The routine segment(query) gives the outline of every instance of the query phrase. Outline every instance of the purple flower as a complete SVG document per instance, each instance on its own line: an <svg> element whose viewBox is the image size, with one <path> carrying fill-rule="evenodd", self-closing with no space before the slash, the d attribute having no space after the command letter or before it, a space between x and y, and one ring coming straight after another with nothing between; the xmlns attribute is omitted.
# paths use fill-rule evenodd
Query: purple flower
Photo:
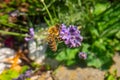
<svg viewBox="0 0 120 80"><path fill-rule="evenodd" d="M87 58L87 54L83 52L80 52L78 55L80 59L82 59L86 60Z"/></svg>
<svg viewBox="0 0 120 80"><path fill-rule="evenodd" d="M14 10L16 11L11 11L9 14L9 16L13 17L17 17L19 13L19 10Z"/></svg>
<svg viewBox="0 0 120 80"><path fill-rule="evenodd" d="M25 72L24 76L28 78L31 76L32 70L29 70Z"/></svg>
<svg viewBox="0 0 120 80"><path fill-rule="evenodd" d="M30 28L29 31L29 37L25 37L25 40L28 41L35 39L34 38L34 28Z"/></svg>
<svg viewBox="0 0 120 80"><path fill-rule="evenodd" d="M26 78L30 78L32 74L32 70L28 70L23 74L22 74L17 78L12 80L26 80Z"/></svg>
<svg viewBox="0 0 120 80"><path fill-rule="evenodd" d="M77 28L77 27L71 25L67 28L63 23L60 28L60 37L64 42L64 43L70 47L79 47L80 46L83 39L83 38L80 34L80 32Z"/></svg>
<svg viewBox="0 0 120 80"><path fill-rule="evenodd" d="M60 31L60 37L64 40L69 39L68 36L69 38L69 34L68 30L64 24L62 24L60 28L61 28Z"/></svg>

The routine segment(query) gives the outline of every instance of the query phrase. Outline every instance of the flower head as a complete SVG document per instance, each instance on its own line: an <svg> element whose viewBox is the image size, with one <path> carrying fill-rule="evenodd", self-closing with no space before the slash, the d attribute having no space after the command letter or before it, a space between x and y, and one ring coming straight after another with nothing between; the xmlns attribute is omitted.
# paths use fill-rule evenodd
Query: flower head
<svg viewBox="0 0 120 80"><path fill-rule="evenodd" d="M22 74L17 78L12 80L26 80L26 78L30 78L32 74L32 70L28 70L23 74Z"/></svg>
<svg viewBox="0 0 120 80"><path fill-rule="evenodd" d="M34 36L34 28L30 28L29 30L30 32L28 33L32 36Z"/></svg>
<svg viewBox="0 0 120 80"><path fill-rule="evenodd" d="M25 37L25 40L28 41L33 40L34 36L34 28L30 28L29 31L29 37Z"/></svg>
<svg viewBox="0 0 120 80"><path fill-rule="evenodd" d="M27 70L24 75L25 77L29 78L31 76L32 70Z"/></svg>
<svg viewBox="0 0 120 80"><path fill-rule="evenodd" d="M80 59L82 59L86 60L87 58L87 54L83 52L80 52L78 55Z"/></svg>
<svg viewBox="0 0 120 80"><path fill-rule="evenodd" d="M70 47L76 47L80 46L83 39L83 38L80 34L80 32L77 28L77 27L71 25L67 28L63 23L60 28L60 37L64 42L64 43Z"/></svg>
<svg viewBox="0 0 120 80"><path fill-rule="evenodd" d="M10 17L17 17L19 14L19 10L14 10L16 11L11 11L9 14Z"/></svg>

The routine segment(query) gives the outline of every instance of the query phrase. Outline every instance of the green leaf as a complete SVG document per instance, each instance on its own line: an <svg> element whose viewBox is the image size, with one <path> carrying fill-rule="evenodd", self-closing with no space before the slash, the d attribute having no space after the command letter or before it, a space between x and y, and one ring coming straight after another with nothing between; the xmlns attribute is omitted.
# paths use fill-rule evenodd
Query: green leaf
<svg viewBox="0 0 120 80"><path fill-rule="evenodd" d="M102 65L102 63L100 59L96 58L97 59L93 58L87 63L88 66L92 66L98 68L100 68Z"/></svg>
<svg viewBox="0 0 120 80"><path fill-rule="evenodd" d="M76 61L74 60L68 60L66 63L67 66L71 66L71 65L75 64Z"/></svg>
<svg viewBox="0 0 120 80"><path fill-rule="evenodd" d="M116 80L114 76L113 75L109 75L108 79L106 80Z"/></svg>
<svg viewBox="0 0 120 80"><path fill-rule="evenodd" d="M82 52L88 52L89 50L87 49L91 46L89 44L85 43L83 43L82 46Z"/></svg>
<svg viewBox="0 0 120 80"><path fill-rule="evenodd" d="M4 16L0 16L0 23L4 23L2 24L7 23L8 19L8 15L2 15Z"/></svg>
<svg viewBox="0 0 120 80"><path fill-rule="evenodd" d="M119 30L116 34L116 37L120 39L120 32Z"/></svg>
<svg viewBox="0 0 120 80"><path fill-rule="evenodd" d="M0 74L0 80L12 80L14 78L18 77L19 73L17 71L9 69L10 70L5 70L1 73L3 74Z"/></svg>
<svg viewBox="0 0 120 80"><path fill-rule="evenodd" d="M101 13L106 10L109 4L110 3L98 3L95 5L95 9L94 13L95 15L99 15Z"/></svg>
<svg viewBox="0 0 120 80"><path fill-rule="evenodd" d="M21 75L23 73L28 69L30 68L27 66L23 66L21 72L20 71Z"/></svg>
<svg viewBox="0 0 120 80"><path fill-rule="evenodd" d="M64 62L68 65L72 65L71 64L75 63L75 59L77 52L78 54L79 49L78 48L70 49L72 48L67 48L65 49L59 53L56 53L59 55L56 56L56 60L61 61L66 61Z"/></svg>

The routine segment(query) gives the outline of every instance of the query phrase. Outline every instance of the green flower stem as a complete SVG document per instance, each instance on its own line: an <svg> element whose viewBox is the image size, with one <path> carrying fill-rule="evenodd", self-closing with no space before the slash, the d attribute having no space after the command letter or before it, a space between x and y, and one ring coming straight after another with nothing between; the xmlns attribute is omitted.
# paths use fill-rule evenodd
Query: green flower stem
<svg viewBox="0 0 120 80"><path fill-rule="evenodd" d="M17 36L26 37L27 35L26 34L22 34L14 32L11 32L0 30L0 33L3 34L12 35Z"/></svg>
<svg viewBox="0 0 120 80"><path fill-rule="evenodd" d="M28 30L24 28L20 28L23 27L21 25L17 25L12 23L4 23L0 21L0 23L1 25L6 26L12 28L16 28L22 31L23 31L27 32Z"/></svg>
<svg viewBox="0 0 120 80"><path fill-rule="evenodd" d="M52 24L53 26L53 20L51 15L44 1L41 1L43 4L48 14Z"/></svg>

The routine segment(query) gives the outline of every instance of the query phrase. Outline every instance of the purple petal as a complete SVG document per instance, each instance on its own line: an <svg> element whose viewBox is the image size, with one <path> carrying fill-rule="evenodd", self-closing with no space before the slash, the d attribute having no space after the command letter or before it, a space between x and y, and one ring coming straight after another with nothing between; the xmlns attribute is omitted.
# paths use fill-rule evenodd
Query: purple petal
<svg viewBox="0 0 120 80"><path fill-rule="evenodd" d="M30 28L29 30L29 34L32 36L34 36L34 28Z"/></svg>
<svg viewBox="0 0 120 80"><path fill-rule="evenodd" d="M30 77L31 76L32 70L29 70L25 72L25 77Z"/></svg>
<svg viewBox="0 0 120 80"><path fill-rule="evenodd" d="M70 25L67 29L66 26L63 24L62 23L60 30L60 37L64 42L64 43L70 47L79 47L80 46L83 39L83 38L80 34L80 32L77 28L77 27Z"/></svg>
<svg viewBox="0 0 120 80"><path fill-rule="evenodd" d="M87 54L83 52L80 52L78 55L80 59L85 59L83 60L87 59Z"/></svg>
<svg viewBox="0 0 120 80"><path fill-rule="evenodd" d="M25 41L29 41L34 39L34 28L30 28L29 31L29 37L25 37Z"/></svg>
<svg viewBox="0 0 120 80"><path fill-rule="evenodd" d="M34 38L28 37L23 38L26 40L24 41L29 41L33 39Z"/></svg>

